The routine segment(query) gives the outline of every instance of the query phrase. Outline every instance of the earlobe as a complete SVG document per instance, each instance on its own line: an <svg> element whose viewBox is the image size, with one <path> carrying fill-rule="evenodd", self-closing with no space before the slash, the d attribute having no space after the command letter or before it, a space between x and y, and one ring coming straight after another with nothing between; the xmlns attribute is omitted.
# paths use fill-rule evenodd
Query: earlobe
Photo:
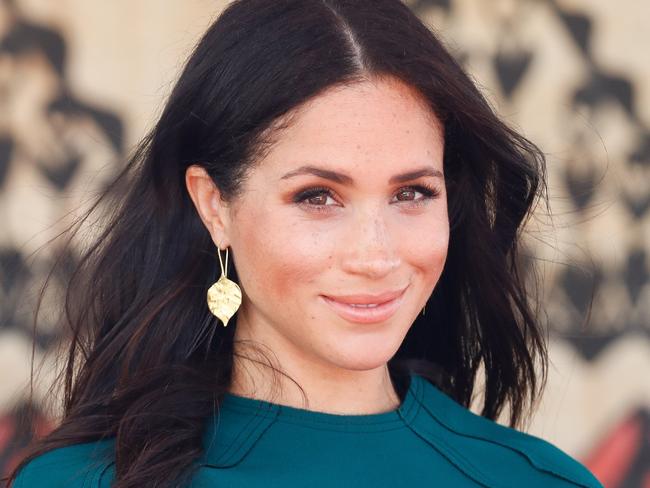
<svg viewBox="0 0 650 488"><path fill-rule="evenodd" d="M204 225L210 234L215 245L228 246L225 234L225 223L223 217L225 213L225 209L217 186L204 168L198 165L192 165L187 168L185 176L186 188L194 205L196 210Z"/></svg>
<svg viewBox="0 0 650 488"><path fill-rule="evenodd" d="M224 203L221 199L220 193L217 189L210 200L211 209L213 217L211 221L212 228L210 232L216 245L222 250L225 250L229 245L226 235L226 230L229 224L226 205Z"/></svg>

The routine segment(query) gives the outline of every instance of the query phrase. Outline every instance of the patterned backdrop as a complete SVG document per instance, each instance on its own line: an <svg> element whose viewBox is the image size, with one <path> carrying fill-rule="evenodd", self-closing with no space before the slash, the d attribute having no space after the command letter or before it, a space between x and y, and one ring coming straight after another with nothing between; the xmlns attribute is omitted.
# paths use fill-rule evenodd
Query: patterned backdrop
<svg viewBox="0 0 650 488"><path fill-rule="evenodd" d="M650 2L642 0L414 0L407 2L460 59L494 107L509 122L542 147L548 158L550 209L539 207L527 230L525 258L536 261L544 280L543 298L550 335L551 368L545 396L527 431L553 442L588 465L608 488L650 487L650 65L648 61ZM7 471L32 437L49 431L58 415L56 390L49 389L56 367L54 354L65 339L52 318L60 301L66 270L77 258L75 251L65 256L33 333L33 314L36 298L51 265L58 243L46 246L114 175L157 114L186 55L205 28L227 2L199 0L169 0L162 4L154 0L95 2L79 0L0 0L0 471ZM21 413L31 407L41 414L33 426L19 421ZM33 386L33 404L28 404L32 352L38 380Z"/></svg>

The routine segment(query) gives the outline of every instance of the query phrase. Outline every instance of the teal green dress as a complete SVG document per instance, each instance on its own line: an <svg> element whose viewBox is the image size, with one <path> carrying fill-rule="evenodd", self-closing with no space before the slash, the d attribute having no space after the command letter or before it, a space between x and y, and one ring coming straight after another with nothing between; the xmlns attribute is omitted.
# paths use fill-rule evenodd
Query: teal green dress
<svg viewBox="0 0 650 488"><path fill-rule="evenodd" d="M458 404L422 376L411 375L410 384L399 408L390 412L362 415L338 415L285 406L227 393L217 415L207 420L204 436L205 453L191 482L191 487L254 487L277 488L308 487L313 488L336 487L430 487L551 488L570 487L603 488L598 480L580 463L553 445L541 439L498 424L475 414ZM34 459L19 473L15 488L50 487L109 487L114 477L113 439L98 442L73 445L48 452Z"/></svg>

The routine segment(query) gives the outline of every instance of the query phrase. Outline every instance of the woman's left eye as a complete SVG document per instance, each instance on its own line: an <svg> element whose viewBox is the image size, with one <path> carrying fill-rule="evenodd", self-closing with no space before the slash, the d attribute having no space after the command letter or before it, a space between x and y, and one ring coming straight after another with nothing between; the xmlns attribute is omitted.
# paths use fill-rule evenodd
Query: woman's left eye
<svg viewBox="0 0 650 488"><path fill-rule="evenodd" d="M404 202L411 206L418 207L427 203L431 200L436 198L440 195L440 191L436 188L425 185L414 185L401 188L397 191L396 195L398 203ZM313 187L301 191L296 194L293 199L294 203L306 205L319 211L326 211L328 207L334 206L326 204L328 198L334 199L334 194L329 188L323 187ZM424 195L419 198L415 197L417 193ZM412 199L407 195L415 195ZM401 198L406 195L406 198Z"/></svg>
<svg viewBox="0 0 650 488"><path fill-rule="evenodd" d="M399 200L402 201L406 201L413 202L419 204L425 203L429 200L438 197L440 194L439 190L435 188L427 186L411 186L400 189L397 194L398 196L400 195L416 193L420 193L424 196L421 198L415 198L412 200Z"/></svg>

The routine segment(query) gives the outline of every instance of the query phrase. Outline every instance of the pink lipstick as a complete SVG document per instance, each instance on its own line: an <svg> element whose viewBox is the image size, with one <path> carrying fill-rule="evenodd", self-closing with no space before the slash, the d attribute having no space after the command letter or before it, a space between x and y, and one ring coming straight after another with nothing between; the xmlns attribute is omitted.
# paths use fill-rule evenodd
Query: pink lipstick
<svg viewBox="0 0 650 488"><path fill-rule="evenodd" d="M407 287L401 290L386 292L374 295L363 294L339 296L329 296L321 295L325 302L340 316L346 320L357 323L375 323L384 321L391 317L397 311L403 300L404 294Z"/></svg>

